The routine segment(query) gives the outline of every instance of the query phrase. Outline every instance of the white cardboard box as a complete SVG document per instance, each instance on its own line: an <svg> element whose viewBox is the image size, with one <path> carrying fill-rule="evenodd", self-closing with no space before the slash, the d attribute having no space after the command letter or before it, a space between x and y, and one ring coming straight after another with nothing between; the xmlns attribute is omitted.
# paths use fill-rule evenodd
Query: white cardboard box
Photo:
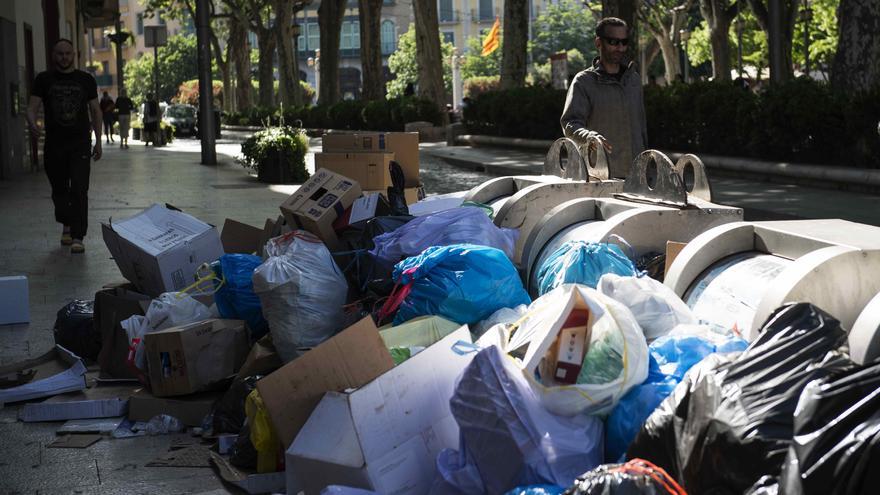
<svg viewBox="0 0 880 495"><path fill-rule="evenodd" d="M202 263L215 261L224 254L219 234L216 228L190 215L156 204L130 218L116 222L102 224L103 239L122 274L145 294L155 297L164 292L181 290L192 284L196 279L195 272Z"/></svg>
<svg viewBox="0 0 880 495"><path fill-rule="evenodd" d="M459 376L475 355L467 325L463 327L357 390L342 393L330 392L326 394L286 452L287 479L299 482L306 494L318 493L327 485L334 484L371 489L384 494L427 494L435 476L435 458L443 448L457 448L459 431L449 408L449 402Z"/></svg>
<svg viewBox="0 0 880 495"><path fill-rule="evenodd" d="M5 277L0 277L0 325L22 323L28 323L30 320L29 309L29 301L28 280L26 276L9 276Z"/></svg>

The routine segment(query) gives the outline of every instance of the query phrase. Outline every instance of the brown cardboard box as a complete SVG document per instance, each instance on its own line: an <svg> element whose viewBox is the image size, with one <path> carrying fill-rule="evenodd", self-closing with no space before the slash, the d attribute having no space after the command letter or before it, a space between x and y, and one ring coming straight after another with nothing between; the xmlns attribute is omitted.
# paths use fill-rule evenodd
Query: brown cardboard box
<svg viewBox="0 0 880 495"><path fill-rule="evenodd" d="M128 419L135 422L145 422L157 415L166 414L177 418L187 426L202 426L202 422L205 416L211 412L214 403L222 396L223 392L205 392L193 395L170 398L155 397L145 389L139 389L129 399Z"/></svg>
<svg viewBox="0 0 880 495"><path fill-rule="evenodd" d="M257 387L272 421L285 449L289 446L325 393L364 385L395 366L370 316L368 316L258 382Z"/></svg>
<svg viewBox="0 0 880 495"><path fill-rule="evenodd" d="M122 321L134 315L143 315L151 300L149 296L137 292L132 284L117 284L106 286L95 294L94 315L94 323L97 327L102 337L102 346L98 358L102 376L117 378L136 378L127 363L129 343L126 331L119 325Z"/></svg>
<svg viewBox="0 0 880 495"><path fill-rule="evenodd" d="M404 189L405 198L408 205L411 205L425 198L424 186L420 185L417 187L408 187ZM364 195L375 193L379 193L387 197L387 189L382 190L363 190Z"/></svg>
<svg viewBox="0 0 880 495"><path fill-rule="evenodd" d="M358 182L362 189L384 189L392 185L389 164L395 158L393 153L328 153L315 153L315 163L316 169L325 169L346 177Z"/></svg>
<svg viewBox="0 0 880 495"><path fill-rule="evenodd" d="M361 186L355 181L326 169L318 169L311 178L281 204L280 208L288 224L304 229L318 236L331 250L337 248L339 243L335 232L332 227L334 220L353 204L355 200L361 195Z"/></svg>
<svg viewBox="0 0 880 495"><path fill-rule="evenodd" d="M244 322L240 320L211 319L200 322L146 334L144 341L151 388L153 395L159 397L183 395L205 390L213 384L233 375L239 370L249 351L248 336Z"/></svg>
<svg viewBox="0 0 880 495"><path fill-rule="evenodd" d="M225 221L221 234L221 241L225 253L261 254L263 245L262 243L263 233L262 229L227 218Z"/></svg>
<svg viewBox="0 0 880 495"><path fill-rule="evenodd" d="M416 187L420 184L419 175L419 134L415 132L391 132L387 133L369 132L361 133L335 134L325 134L322 139L322 151L326 153L331 152L389 152L394 154L394 160L400 164L405 175L407 187Z"/></svg>
<svg viewBox="0 0 880 495"><path fill-rule="evenodd" d="M664 273L664 277L669 271L670 267L674 261L681 251L685 247L687 243L684 243L672 241L667 241L666 250L666 255Z"/></svg>

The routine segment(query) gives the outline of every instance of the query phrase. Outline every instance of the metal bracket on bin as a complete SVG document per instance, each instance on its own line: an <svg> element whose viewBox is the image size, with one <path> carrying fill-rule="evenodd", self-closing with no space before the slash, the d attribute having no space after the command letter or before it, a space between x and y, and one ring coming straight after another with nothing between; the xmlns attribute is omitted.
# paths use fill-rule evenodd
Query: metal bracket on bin
<svg viewBox="0 0 880 495"><path fill-rule="evenodd" d="M666 155L656 150L645 150L633 162L623 188L623 193L615 194L615 197L634 201L681 208L687 207L687 193L682 176Z"/></svg>
<svg viewBox="0 0 880 495"><path fill-rule="evenodd" d="M685 154L680 157L674 165L674 169L677 174L681 176L683 183L688 194L711 203L712 199L711 185L709 181L705 166L698 156L691 154Z"/></svg>
<svg viewBox="0 0 880 495"><path fill-rule="evenodd" d="M559 138L552 145L545 158L543 174L548 175L555 175L567 179L590 182L606 180L610 178L607 153L598 138L591 137L582 145L569 138ZM589 151L592 144L593 150Z"/></svg>

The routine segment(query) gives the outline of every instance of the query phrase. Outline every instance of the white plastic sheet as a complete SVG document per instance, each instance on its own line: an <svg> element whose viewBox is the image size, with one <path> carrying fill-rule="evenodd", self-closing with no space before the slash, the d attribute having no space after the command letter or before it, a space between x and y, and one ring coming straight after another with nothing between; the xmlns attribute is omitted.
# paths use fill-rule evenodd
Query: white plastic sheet
<svg viewBox="0 0 880 495"><path fill-rule="evenodd" d="M614 274L605 274L601 278L597 287L598 291L626 306L631 311L641 327L647 340L651 341L666 334L678 325L686 325L698 323L691 310L670 288L655 280L646 276L641 277L621 276Z"/></svg>

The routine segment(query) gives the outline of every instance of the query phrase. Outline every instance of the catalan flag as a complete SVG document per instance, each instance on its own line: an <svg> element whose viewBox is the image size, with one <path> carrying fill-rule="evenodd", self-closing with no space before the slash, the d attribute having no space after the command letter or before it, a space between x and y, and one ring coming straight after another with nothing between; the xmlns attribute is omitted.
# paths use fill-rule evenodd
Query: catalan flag
<svg viewBox="0 0 880 495"><path fill-rule="evenodd" d="M483 42L483 46L481 56L487 56L500 47L500 21L498 17L496 17L495 21L490 31L487 35Z"/></svg>

